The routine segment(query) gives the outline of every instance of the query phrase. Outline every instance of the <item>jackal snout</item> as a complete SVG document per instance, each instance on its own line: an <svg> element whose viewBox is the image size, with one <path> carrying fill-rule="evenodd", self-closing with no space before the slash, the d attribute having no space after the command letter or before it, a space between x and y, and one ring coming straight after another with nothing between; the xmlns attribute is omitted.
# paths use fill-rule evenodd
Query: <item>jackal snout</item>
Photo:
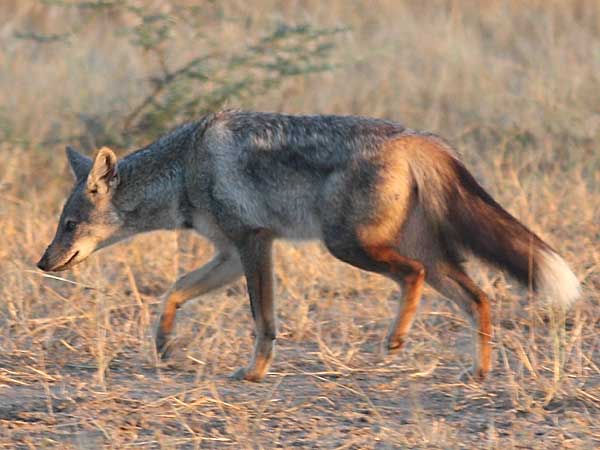
<svg viewBox="0 0 600 450"><path fill-rule="evenodd" d="M47 247L44 253L36 265L40 269L47 272L61 271L70 268L77 262L79 262L78 257L80 253L78 250L57 249L53 242L51 245Z"/></svg>
<svg viewBox="0 0 600 450"><path fill-rule="evenodd" d="M49 270L48 258L47 253L48 253L48 249L46 249L46 250L36 265L40 270L47 271Z"/></svg>

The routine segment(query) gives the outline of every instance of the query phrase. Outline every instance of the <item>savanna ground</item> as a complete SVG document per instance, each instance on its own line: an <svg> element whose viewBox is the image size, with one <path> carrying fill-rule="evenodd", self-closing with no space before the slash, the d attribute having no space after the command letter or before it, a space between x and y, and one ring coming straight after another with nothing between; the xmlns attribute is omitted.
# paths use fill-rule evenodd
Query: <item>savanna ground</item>
<svg viewBox="0 0 600 450"><path fill-rule="evenodd" d="M4 0L0 5L0 362L0 446L7 448L506 448L597 448L600 444L600 8L599 2L351 1L244 2L136 1L125 2ZM427 290L405 350L386 357L381 346L399 294L391 282L338 263L316 243L276 244L276 290L280 319L277 357L264 383L232 382L226 377L247 361L251 347L251 318L243 282L184 306L178 315L178 350L169 362L157 362L152 337L160 296L178 276L210 258L211 246L188 232L158 232L100 252L56 280L39 272L34 265L54 233L55 221L72 182L62 148L69 142L89 153L108 142L122 154L148 142L152 133L185 117L177 103L170 114L143 116L165 92L212 99L187 112L222 106L304 113L361 114L395 119L411 127L435 131L452 141L483 185L509 210L564 254L583 284L583 298L564 318L499 272L473 262L469 270L494 301L494 371L483 385L460 381L460 375L470 364L470 327L454 305ZM239 66L218 64L232 55L269 52L253 44L282 24L335 28L326 58L331 65L289 74L257 91L218 91ZM212 54L210 76L192 78L198 90L152 90L162 82L148 79L184 64L205 51ZM144 25L158 23L169 39L143 44ZM179 9L199 4L193 24ZM126 140L123 124L139 123Z"/></svg>

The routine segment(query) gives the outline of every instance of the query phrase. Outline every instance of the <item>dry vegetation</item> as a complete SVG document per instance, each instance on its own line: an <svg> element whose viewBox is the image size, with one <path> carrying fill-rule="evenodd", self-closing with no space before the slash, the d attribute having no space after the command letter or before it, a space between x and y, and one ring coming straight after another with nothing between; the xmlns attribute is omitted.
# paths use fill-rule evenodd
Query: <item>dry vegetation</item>
<svg viewBox="0 0 600 450"><path fill-rule="evenodd" d="M31 0L4 0L0 6L0 227L3 233L0 252L0 446L27 448L221 448L597 448L600 444L600 68L600 4L592 0L567 2L385 1L205 2L201 39L181 24L165 49L170 65L185 63L207 40L224 54L239 51L282 21L347 29L335 37L334 70L289 79L261 95L230 101L228 106L295 112L357 114L394 118L412 127L437 131L455 144L484 185L513 213L555 246L566 257L585 286L583 299L564 319L519 288L501 273L473 263L470 272L493 298L495 370L484 385L460 383L459 375L470 363L468 325L454 305L427 291L407 348L400 355L384 356L381 344L399 293L390 282L337 263L316 244L277 244L276 251L280 326L278 356L263 384L229 382L227 375L246 362L251 344L251 318L242 282L186 306L179 313L178 333L180 349L169 363L157 363L151 338L160 296L178 275L208 260L211 246L187 232L158 232L100 252L58 280L42 276L34 265L53 234L56 219L71 182L62 146L72 139L90 153L102 138L84 117L123 118L148 94L151 85L144 81L158 70L156 60L118 35L122 28L136 26L136 15L104 14ZM132 3L167 14L188 1L142 0ZM21 38L35 30L36 40Z"/></svg>

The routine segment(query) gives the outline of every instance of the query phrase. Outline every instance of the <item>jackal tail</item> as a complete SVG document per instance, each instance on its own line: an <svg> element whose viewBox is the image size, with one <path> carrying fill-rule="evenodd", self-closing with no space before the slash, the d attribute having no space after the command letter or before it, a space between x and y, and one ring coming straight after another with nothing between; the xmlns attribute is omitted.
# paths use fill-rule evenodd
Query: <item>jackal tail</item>
<svg viewBox="0 0 600 450"><path fill-rule="evenodd" d="M434 220L441 235L442 242L453 252L461 253L461 250L468 250L478 257L507 271L524 285L533 287L533 290L542 294L552 303L566 309L580 296L580 286L576 277L562 257L547 244L504 209L482 188L459 160L446 153L429 174L421 167L417 170L413 170L418 188L420 201L430 217ZM431 184L432 177L438 181Z"/></svg>

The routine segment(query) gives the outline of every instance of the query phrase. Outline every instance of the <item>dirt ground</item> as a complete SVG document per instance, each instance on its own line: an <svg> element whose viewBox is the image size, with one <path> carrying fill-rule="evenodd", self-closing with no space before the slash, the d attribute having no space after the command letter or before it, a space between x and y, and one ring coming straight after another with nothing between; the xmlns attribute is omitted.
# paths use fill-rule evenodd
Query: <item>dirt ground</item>
<svg viewBox="0 0 600 450"><path fill-rule="evenodd" d="M321 363L306 358L292 361L288 358L319 353L315 346L284 344L279 356L287 361L275 365L274 371L263 384L232 383L225 376L203 377L192 367L186 370L156 369L125 353L112 363L106 389L98 385L94 366L74 363L46 367L48 381L24 384L25 373L8 372L20 383L3 389L0 410L5 439L10 438L13 445L54 446L81 448L98 448L109 443L112 447L243 448L474 448L504 446L512 448L592 448L599 446L597 399L589 398L585 391L598 387L598 378L572 384L572 393L546 400L545 393L534 385L527 388L528 400L491 382L484 386L466 385L456 381L457 370L439 369L432 375L423 375L398 362L385 363L371 354L364 358L365 367L333 370ZM5 367L16 367L15 361L7 361ZM26 355L22 355L18 366L22 367Z"/></svg>
<svg viewBox="0 0 600 450"><path fill-rule="evenodd" d="M231 381L227 376L248 357L251 344L249 315L241 282L210 300L187 306L180 312L177 349L168 362L157 362L151 348L150 324L141 342L123 336L132 322L144 321L144 305L133 302L96 311L94 340L86 344L81 331L74 331L66 324L75 323L85 331L85 318L67 317L64 327L40 317L34 328L30 350L25 351L4 341L0 364L0 411L1 443L7 448L101 448L294 448L596 448L600 443L600 371L592 358L598 353L600 322L577 321L586 311L585 306L566 319L567 337L552 337L552 318L539 313L540 304L495 304L504 314L495 321L495 367L489 380L480 385L460 376L470 365L470 331L455 307L429 291L406 348L397 354L386 355L381 344L397 294L393 289L382 301L369 287L375 278L367 277L357 284L359 289L315 286L324 297L307 299L308 305L288 305L284 294L276 359L269 375L261 384ZM563 339L559 378L556 382L552 339ZM362 274L321 257L338 272L365 278ZM157 306L152 296L137 293L152 313ZM298 310L306 307L307 327L298 326ZM85 345L95 346L95 358L85 354ZM118 333L123 341L111 341L110 332ZM76 289L87 296L91 289ZM109 322L110 331L102 328Z"/></svg>

